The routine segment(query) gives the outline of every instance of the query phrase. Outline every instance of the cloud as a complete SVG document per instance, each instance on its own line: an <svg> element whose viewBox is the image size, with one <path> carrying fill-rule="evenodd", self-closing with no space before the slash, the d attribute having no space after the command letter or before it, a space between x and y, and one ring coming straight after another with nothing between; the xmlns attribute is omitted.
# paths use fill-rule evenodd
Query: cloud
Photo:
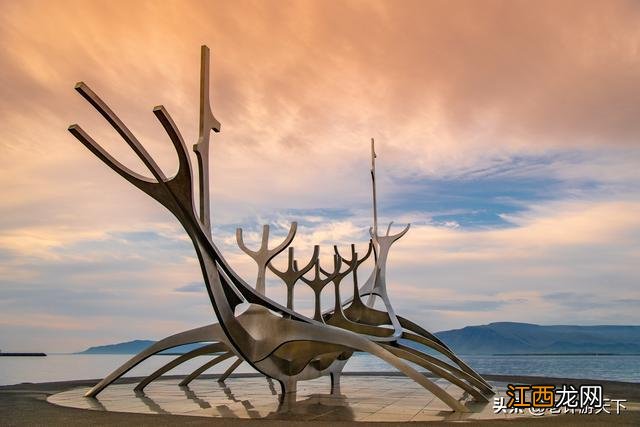
<svg viewBox="0 0 640 427"><path fill-rule="evenodd" d="M429 224L415 226L392 249L388 273L390 294L398 310L435 330L503 320L548 324L557 323L636 323L638 318L631 301L639 299L635 268L640 240L639 204L604 202L565 202L540 205L513 218L513 226L499 229L450 228ZM61 320L41 327L55 330L55 338L38 340L58 350L80 340L81 332L88 328L118 339L157 337L168 332L211 322L215 320L200 278L196 260L188 244L180 239L152 232L122 230L109 233L106 241L74 243L51 250L63 257L34 256L27 262L21 254L9 253L6 274L1 282L3 298L0 320L11 332L7 337L8 342L25 343L18 333L28 326L33 328L46 316ZM356 215L334 224L325 219L303 229L295 242L297 259L307 260L313 243L323 242L322 263L327 267L330 262L329 246L335 242L342 249L352 242L364 250L366 225L360 224ZM255 280L255 264L235 246L229 231L221 246L229 261L250 284ZM305 314L311 314L313 294L301 283L296 289L296 307ZM286 299L284 286L270 275L267 290L268 296L282 302ZM272 242L279 241L287 230L275 226ZM259 234L247 233L247 245L258 242ZM327 307L333 304L331 292L327 292L322 303ZM365 265L358 276L366 279L371 265ZM76 328L72 319L83 319L83 329ZM30 320L17 324L15 319L22 317ZM282 268L283 259L278 259L275 264ZM153 325L158 318L164 321Z"/></svg>
<svg viewBox="0 0 640 427"><path fill-rule="evenodd" d="M215 115L222 123L222 132L213 137L211 185L215 240L249 284L255 280L255 265L235 247L234 229L243 226L248 246L257 245L261 223L272 224L273 242L284 236L291 220L299 221L296 255L308 259L314 244L323 245L323 263L330 264L331 245L366 247L370 213L368 138L376 137L380 221L413 222L412 229L391 253L392 294L398 308L437 329L501 320L638 323L637 314L618 300L639 298L633 286L637 277L640 129L636 115L640 70L637 56L639 5L634 2L539 1L534 7L523 2L421 2L297 1L280 7L258 2L179 2L151 3L64 1L53 4L25 1L0 4L0 172L3 187L0 210L0 322L29 317L23 328L12 322L3 336L3 346L55 349L60 343L91 344L161 336L167 332L212 321L209 303L195 291L201 277L187 237L170 214L103 166L65 130L70 123L79 123L124 164L141 173L148 173L117 135L72 88L83 79L113 108L170 176L177 164L172 146L151 112L152 105L165 104L189 145L197 135L199 45L206 42L212 48L212 96ZM301 287L299 308L309 311L311 296ZM591 312L561 302L581 300L593 304ZM94 335L73 328L73 320L95 327ZM272 281L267 292L279 299L284 293ZM558 291L576 295L549 297Z"/></svg>
<svg viewBox="0 0 640 427"><path fill-rule="evenodd" d="M427 319L431 317L430 306L445 303L451 306L447 318L440 318L437 323L459 328L470 321L506 319L536 323L638 323L632 304L621 304L620 299L638 299L636 266L640 239L638 216L639 203L564 201L540 205L512 218L514 226L497 229L471 230L455 230L425 225L414 227L403 240L398 242L390 258L392 276L397 287L392 293L397 303ZM484 301L488 304L501 303L496 309L484 314L465 306L465 301ZM426 302L423 309L417 302L418 298ZM459 301L459 307L452 306L449 301Z"/></svg>

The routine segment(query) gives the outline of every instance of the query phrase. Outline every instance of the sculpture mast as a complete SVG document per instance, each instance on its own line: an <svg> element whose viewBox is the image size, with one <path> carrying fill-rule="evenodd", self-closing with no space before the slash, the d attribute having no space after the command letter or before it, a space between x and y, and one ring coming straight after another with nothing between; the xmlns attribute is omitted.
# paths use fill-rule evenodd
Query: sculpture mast
<svg viewBox="0 0 640 427"><path fill-rule="evenodd" d="M213 115L211 110L209 88L209 68L210 50L205 44L201 48L200 92L199 131L199 135L198 142L192 147L197 157L199 172L199 210L200 220L206 232L211 236L210 201L209 178L209 143L211 129L215 132L220 132L221 124Z"/></svg>
<svg viewBox="0 0 640 427"><path fill-rule="evenodd" d="M377 157L375 151L374 138L371 138L371 176L372 180L373 204L373 219L374 217L373 229L374 235L376 236L378 235L377 206L376 192L375 169L375 158Z"/></svg>
<svg viewBox="0 0 640 427"><path fill-rule="evenodd" d="M374 138L371 138L371 170L372 188L373 220L373 240L374 248L377 252L378 246L378 242L377 238L378 234L377 206L375 172L375 160L376 158ZM371 289L375 288L375 283L378 273L378 267L377 262L370 278L371 283L370 284ZM368 297L367 304L368 306L373 307L375 300L375 296L372 292ZM368 282L364 284L366 286Z"/></svg>

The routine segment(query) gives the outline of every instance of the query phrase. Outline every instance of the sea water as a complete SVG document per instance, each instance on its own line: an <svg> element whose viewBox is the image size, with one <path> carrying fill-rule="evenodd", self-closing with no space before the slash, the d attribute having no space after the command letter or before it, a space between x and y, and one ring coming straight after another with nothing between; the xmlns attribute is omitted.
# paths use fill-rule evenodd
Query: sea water
<svg viewBox="0 0 640 427"><path fill-rule="evenodd" d="M477 371L484 374L517 375L624 381L640 383L640 355L559 355L495 356L461 355L464 360ZM44 357L0 357L0 386L28 382L44 382L102 378L127 360L132 355L94 355L72 354L54 354ZM374 357L366 354L356 353L348 362L344 371L357 372L371 372L396 371L393 367ZM132 369L126 376L143 376L151 373L171 360L174 356L154 356ZM209 360L204 356L192 360L172 370L167 374L184 375L190 373ZM221 373L232 363L231 358L206 373ZM254 372L245 362L235 372Z"/></svg>

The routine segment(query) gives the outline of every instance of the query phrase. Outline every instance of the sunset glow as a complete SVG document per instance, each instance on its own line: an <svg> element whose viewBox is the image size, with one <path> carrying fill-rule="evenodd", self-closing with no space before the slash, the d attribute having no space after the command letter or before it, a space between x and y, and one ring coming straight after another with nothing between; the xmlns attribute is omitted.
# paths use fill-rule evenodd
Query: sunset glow
<svg viewBox="0 0 640 427"><path fill-rule="evenodd" d="M83 80L105 100L157 159L168 176L176 168L175 152L151 111L156 104L166 106L189 146L197 141L200 44L209 45L212 57L212 104L223 130L212 136L211 183L213 233L231 264L251 283L255 279L254 263L235 246L235 227L243 226L247 242L257 243L262 224L270 223L275 236L285 235L291 221L300 223L295 248L303 259L316 243L324 246L323 263L329 264L331 244L366 246L371 217L369 140L376 139L379 223L413 224L407 236L394 247L387 281L396 309L433 331L498 321L586 325L640 323L640 117L640 4L636 2L508 1L337 1L251 2L5 1L0 4L0 172L0 345L23 351L76 351L91 345L139 339L152 339L215 321L193 250L179 224L159 206L106 168L67 132L69 124L78 123L124 164L143 174L145 169L108 125L72 88ZM273 280L266 295L282 302L286 290ZM312 295L301 290L300 312L312 313Z"/></svg>

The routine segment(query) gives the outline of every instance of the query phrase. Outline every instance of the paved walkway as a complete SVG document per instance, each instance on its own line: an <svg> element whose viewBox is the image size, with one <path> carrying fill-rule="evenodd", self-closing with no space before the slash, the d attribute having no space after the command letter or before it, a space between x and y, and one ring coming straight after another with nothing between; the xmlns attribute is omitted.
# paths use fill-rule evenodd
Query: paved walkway
<svg viewBox="0 0 640 427"><path fill-rule="evenodd" d="M207 380L200 384L193 384L189 396L177 386L177 378L169 377L156 385L157 391L166 396L156 396L151 402L138 398L137 402L148 408L141 413L116 412L99 410L90 410L58 406L45 401L54 394L75 389L85 389L98 380L76 381L59 383L27 384L0 387L0 426L46 425L149 425L166 426L180 424L199 426L273 426L282 425L282 419L264 419L236 418L241 412L250 413L251 408L247 412L245 390L234 390L231 397L222 389L233 416L223 418L214 416L220 401L209 401L202 396L213 397L206 389ZM308 390L301 388L298 394L298 401L306 401L311 408L315 407L317 414L313 415L314 408L303 413L310 414L306 421L291 416L287 425L298 426L407 425L408 421L380 422L384 412L391 413L391 409L383 410L399 400L396 388L382 389L390 403L386 406L371 412L363 400L353 403L355 409L326 408L337 402L330 402L326 394L325 385L319 380L318 387L324 390L318 395L311 390L315 385L310 384ZM640 384L603 381L604 390L610 397L628 399L627 410L618 416L612 415L565 415L552 417L497 419L467 419L464 425L491 425L507 423L521 425L573 425L581 427L599 425L640 425ZM188 400L194 411L204 412L188 416L159 413L175 410L165 399L180 395L171 389L181 391L180 401ZM523 378L488 376L488 379L499 382L540 383L572 383L583 384L589 381L559 379ZM276 400L266 380L252 379L261 382L268 393L259 392L260 401L267 405L253 409L267 416L275 411L268 408ZM349 381L355 387L375 388L382 377L370 377L372 382L352 381L346 376L341 391L349 399ZM416 408L424 403L418 399L408 399L406 413L416 411L412 418L421 412L427 419L430 402L421 408ZM333 411L336 416L343 410L364 421L336 421L329 415ZM132 392L134 379L127 379L125 384L115 385ZM391 374L385 384L394 387L394 381L402 378L396 378ZM452 418L447 421L438 421L445 425L460 425ZM100 400L107 409L112 405L104 395ZM152 384L146 394L153 397L154 391ZM247 378L232 378L229 384L233 381L247 381ZM415 419L412 424L429 421ZM234 398L240 402L233 402Z"/></svg>

